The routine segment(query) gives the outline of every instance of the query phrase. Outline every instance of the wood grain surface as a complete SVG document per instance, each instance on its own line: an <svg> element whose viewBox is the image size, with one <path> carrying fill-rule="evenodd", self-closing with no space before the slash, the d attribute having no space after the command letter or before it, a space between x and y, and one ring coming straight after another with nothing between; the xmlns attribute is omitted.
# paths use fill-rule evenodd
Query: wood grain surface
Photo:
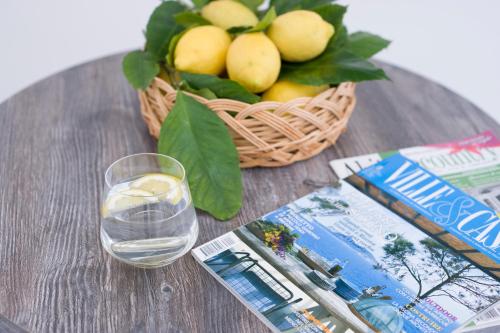
<svg viewBox="0 0 500 333"><path fill-rule="evenodd" d="M99 242L99 209L105 169L115 160L129 154L155 151L155 143L150 137L140 116L137 96L121 74L121 55L116 55L69 69L33 85L0 105L0 315L0 331L13 327L5 318L30 332L268 332L264 325L220 285L188 255L166 268L154 270L137 269L120 263L105 253ZM304 180L329 181L334 178L327 161L336 158L462 138L490 128L499 135L499 125L469 102L437 84L401 69L382 64L393 81L363 83L358 86L358 103L348 129L336 145L313 159L287 167L272 169L254 169L244 171L245 198L242 212L230 222L220 223L199 211L200 233L198 245L229 231L313 190Z"/></svg>

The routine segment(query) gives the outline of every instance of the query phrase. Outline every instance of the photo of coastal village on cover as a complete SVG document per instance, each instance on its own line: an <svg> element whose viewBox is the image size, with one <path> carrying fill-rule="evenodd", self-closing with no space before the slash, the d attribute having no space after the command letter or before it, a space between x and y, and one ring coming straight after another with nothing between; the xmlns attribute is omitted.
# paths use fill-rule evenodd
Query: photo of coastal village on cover
<svg viewBox="0 0 500 333"><path fill-rule="evenodd" d="M238 297L255 311L278 332L451 332L479 312L499 301L500 282L434 239L347 182L341 181L337 187L327 187L304 197L195 250L194 255Z"/></svg>

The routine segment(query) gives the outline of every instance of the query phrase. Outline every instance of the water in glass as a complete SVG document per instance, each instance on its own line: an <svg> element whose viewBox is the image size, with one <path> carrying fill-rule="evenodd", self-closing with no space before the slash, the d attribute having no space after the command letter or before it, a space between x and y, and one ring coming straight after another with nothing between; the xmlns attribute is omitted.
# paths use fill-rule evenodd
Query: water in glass
<svg viewBox="0 0 500 333"><path fill-rule="evenodd" d="M120 260L138 267L151 268L168 265L190 250L196 241L198 234L198 225L189 190L184 179L167 173L156 172L136 175L132 177L115 181L106 192L102 207L101 240L104 247L112 256ZM145 167L138 167L136 171L144 171ZM123 175L130 175L130 171L124 173L120 170Z"/></svg>

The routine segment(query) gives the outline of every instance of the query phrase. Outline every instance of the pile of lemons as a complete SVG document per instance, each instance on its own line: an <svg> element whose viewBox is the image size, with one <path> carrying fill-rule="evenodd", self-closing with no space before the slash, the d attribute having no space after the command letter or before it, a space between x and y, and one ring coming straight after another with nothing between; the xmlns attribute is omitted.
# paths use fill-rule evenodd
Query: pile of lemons
<svg viewBox="0 0 500 333"><path fill-rule="evenodd" d="M259 22L255 13L241 3L229 0L218 0L209 3L201 9L201 16L212 24L191 28L182 35L177 44L174 53L174 65L177 70L197 74L226 75L253 93L262 93L262 100L285 102L298 97L314 96L327 89L329 85L317 86L309 86L278 79L282 60L289 62L302 62L310 60L321 54L334 34L334 27L315 12L306 10L297 10L288 12L277 17L265 32L242 33L233 40L227 30L236 27L246 26L253 27Z"/></svg>

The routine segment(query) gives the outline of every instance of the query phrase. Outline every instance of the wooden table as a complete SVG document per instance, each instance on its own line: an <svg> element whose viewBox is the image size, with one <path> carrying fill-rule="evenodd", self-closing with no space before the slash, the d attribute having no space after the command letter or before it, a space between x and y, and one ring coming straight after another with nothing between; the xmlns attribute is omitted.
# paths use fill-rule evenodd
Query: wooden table
<svg viewBox="0 0 500 333"><path fill-rule="evenodd" d="M66 331L83 332L268 332L265 326L188 255L166 268L154 270L137 269L120 263L105 253L99 242L99 208L105 168L115 160L129 154L155 151L155 143L150 137L140 115L136 92L128 85L121 72L121 55L116 55L69 69L35 84L0 105L0 331L17 331L16 325L29 331L44 332ZM499 135L499 125L475 106L442 86L393 66L382 64L393 81L364 83L358 86L358 104L347 131L336 145L313 159L284 168L248 170L244 172L245 200L240 214L230 222L218 222L199 212L200 236L197 244L203 243L313 190L304 180L328 181L334 178L327 161L336 158L462 138L490 128Z"/></svg>

